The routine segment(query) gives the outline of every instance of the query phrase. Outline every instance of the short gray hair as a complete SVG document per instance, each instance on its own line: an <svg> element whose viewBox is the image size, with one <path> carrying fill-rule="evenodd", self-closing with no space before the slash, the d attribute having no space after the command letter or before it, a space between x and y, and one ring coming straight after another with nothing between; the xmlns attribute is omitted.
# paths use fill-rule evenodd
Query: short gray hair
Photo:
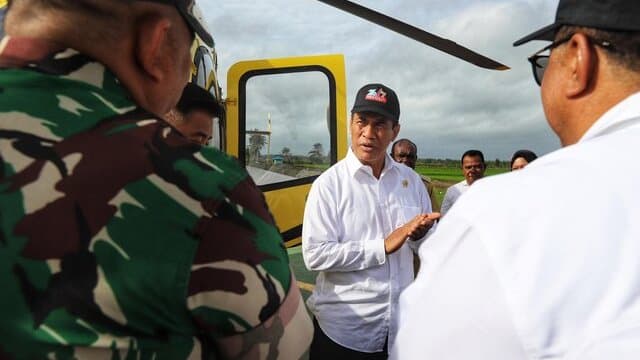
<svg viewBox="0 0 640 360"><path fill-rule="evenodd" d="M566 38L576 33L582 33L586 35L591 39L598 42L605 41L609 42L612 46L604 48L607 55L612 60L618 65L630 71L640 73L640 32L634 31L612 31L585 27L571 26L563 26L558 31L556 35L556 40Z"/></svg>
<svg viewBox="0 0 640 360"><path fill-rule="evenodd" d="M129 13L128 8L135 0L9 0L9 6L6 18L6 29L14 26L19 27L34 22L46 21L48 16L55 16L57 29L62 33L66 32L70 35L80 32L87 41L115 41L119 39L126 20ZM65 19L69 21L65 23Z"/></svg>

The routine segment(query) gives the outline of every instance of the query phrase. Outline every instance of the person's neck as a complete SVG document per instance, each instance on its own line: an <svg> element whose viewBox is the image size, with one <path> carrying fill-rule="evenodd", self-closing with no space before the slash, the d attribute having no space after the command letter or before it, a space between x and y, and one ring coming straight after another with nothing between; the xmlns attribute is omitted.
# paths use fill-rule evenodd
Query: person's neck
<svg viewBox="0 0 640 360"><path fill-rule="evenodd" d="M137 105L161 117L172 108L166 108L154 106L155 102L147 96L149 92L145 90L151 80L145 77L145 73L134 60L133 50L135 46L131 38L124 37L114 44L95 44L59 28L53 29L47 26L46 22L36 23L30 22L25 26L14 23L15 20L7 23L5 29L6 35L16 38L28 38L47 45L47 48L53 51L58 51L68 48L73 49L99 62L113 73L127 91ZM14 17L20 15L15 12Z"/></svg>
<svg viewBox="0 0 640 360"><path fill-rule="evenodd" d="M631 95L640 91L640 75L627 71L609 67L601 71L599 77L596 81L596 85L592 85L592 89L583 96L570 100L564 110L565 112L564 116L567 120L564 125L564 128L557 133L563 147L577 143L583 136L605 113Z"/></svg>
<svg viewBox="0 0 640 360"><path fill-rule="evenodd" d="M592 126L610 109L632 94L632 92L622 92L614 90L610 92L601 92L601 94L594 95L584 99L574 104L573 109L567 116L568 121L563 131L558 134L562 146L565 147L577 143Z"/></svg>
<svg viewBox="0 0 640 360"><path fill-rule="evenodd" d="M379 179L384 168L385 164L385 158L382 158L381 160L374 163L364 164L366 165L370 167L371 167L373 176L377 179Z"/></svg>

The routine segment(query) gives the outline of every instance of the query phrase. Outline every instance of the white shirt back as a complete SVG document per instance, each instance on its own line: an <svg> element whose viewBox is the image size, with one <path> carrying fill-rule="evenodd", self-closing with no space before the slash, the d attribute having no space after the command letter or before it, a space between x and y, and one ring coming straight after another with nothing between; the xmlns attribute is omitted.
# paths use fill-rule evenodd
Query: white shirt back
<svg viewBox="0 0 640 360"><path fill-rule="evenodd" d="M458 202L439 226L438 230L420 250L422 265L417 280L401 296L401 320L400 333L392 351L392 359L639 359L640 352L640 198L637 194L640 181L640 167L635 164L640 141L640 94L636 94L610 110L575 144L538 159L523 170L478 181Z"/></svg>

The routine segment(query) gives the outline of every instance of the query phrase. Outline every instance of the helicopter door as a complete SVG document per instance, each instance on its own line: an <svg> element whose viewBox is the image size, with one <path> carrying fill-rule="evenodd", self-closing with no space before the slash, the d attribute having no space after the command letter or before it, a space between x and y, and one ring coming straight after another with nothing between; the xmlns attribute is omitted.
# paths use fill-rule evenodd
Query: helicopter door
<svg viewBox="0 0 640 360"><path fill-rule="evenodd" d="M321 173L346 155L347 148L346 117L346 98L344 59L342 55L322 55L316 56L246 61L234 64L228 72L226 106L226 137L227 153L238 158L260 189L264 192L268 206L276 221L287 247L300 244L304 206L311 184Z"/></svg>

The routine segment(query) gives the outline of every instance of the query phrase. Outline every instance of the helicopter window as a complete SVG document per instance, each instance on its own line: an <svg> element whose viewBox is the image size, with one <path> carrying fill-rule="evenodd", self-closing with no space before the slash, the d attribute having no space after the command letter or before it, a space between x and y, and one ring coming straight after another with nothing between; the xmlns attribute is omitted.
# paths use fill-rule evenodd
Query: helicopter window
<svg viewBox="0 0 640 360"><path fill-rule="evenodd" d="M224 123L219 117L213 118L212 137L208 145L219 150L224 151L224 146L223 142L224 138L223 135L225 130Z"/></svg>
<svg viewBox="0 0 640 360"><path fill-rule="evenodd" d="M267 185L315 177L331 165L331 153L336 150L331 148L331 133L328 119L330 98L329 82L326 75L319 71L300 72L251 76L246 83L245 93L246 105L244 151L244 161L247 169L257 185Z"/></svg>

